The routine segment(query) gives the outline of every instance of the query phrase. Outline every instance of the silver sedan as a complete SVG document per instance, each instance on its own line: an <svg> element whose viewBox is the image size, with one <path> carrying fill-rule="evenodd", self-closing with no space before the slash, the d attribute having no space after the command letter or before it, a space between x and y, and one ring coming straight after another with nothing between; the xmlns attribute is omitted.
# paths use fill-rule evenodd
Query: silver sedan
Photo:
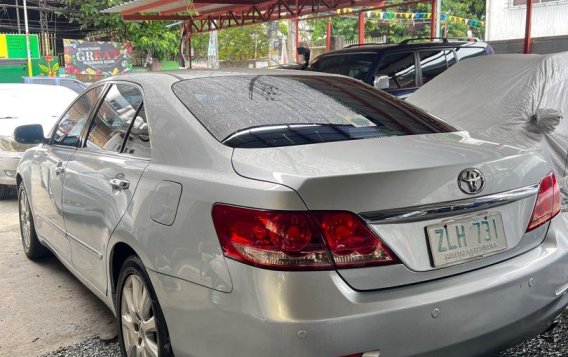
<svg viewBox="0 0 568 357"><path fill-rule="evenodd" d="M256 71L218 72L198 71L123 75L96 83L71 105L46 138L38 125L17 127L13 136L19 143L40 144L26 152L17 169L22 239L25 253L31 260L52 252L118 316L120 345L125 356L339 356L476 355L489 353L545 330L568 304L568 234L560 210L560 195L556 178L542 158L516 148L478 140L408 104L354 80L334 75L292 72Z"/></svg>

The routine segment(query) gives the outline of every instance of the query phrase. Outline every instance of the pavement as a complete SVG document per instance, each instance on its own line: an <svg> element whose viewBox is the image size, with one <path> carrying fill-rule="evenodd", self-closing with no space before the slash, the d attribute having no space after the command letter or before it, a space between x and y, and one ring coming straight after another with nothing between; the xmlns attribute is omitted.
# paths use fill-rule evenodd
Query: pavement
<svg viewBox="0 0 568 357"><path fill-rule="evenodd" d="M116 326L114 318L110 310L78 280L54 257L49 257L37 262L30 261L23 252L19 229L17 200L14 192L11 198L0 202L0 352L0 356L11 356L33 357L56 350L60 347L73 345L93 336L98 336L105 340L113 339L116 335Z"/></svg>

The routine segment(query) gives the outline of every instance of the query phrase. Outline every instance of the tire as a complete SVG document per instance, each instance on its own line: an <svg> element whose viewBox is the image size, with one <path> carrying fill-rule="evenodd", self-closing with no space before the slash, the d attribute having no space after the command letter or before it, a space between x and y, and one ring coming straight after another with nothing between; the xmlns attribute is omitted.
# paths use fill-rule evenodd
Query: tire
<svg viewBox="0 0 568 357"><path fill-rule="evenodd" d="M131 256L123 263L118 279L116 299L116 305L119 341L122 355L128 357L140 355L144 356L173 357L168 331L162 311L147 273L140 259L136 256ZM134 301L142 301L136 305Z"/></svg>
<svg viewBox="0 0 568 357"><path fill-rule="evenodd" d="M8 198L8 197L10 193L10 187L6 185L0 185L0 200L4 200L4 199Z"/></svg>
<svg viewBox="0 0 568 357"><path fill-rule="evenodd" d="M39 242L36 232L33 218L26 191L23 183L20 183L18 190L18 198L19 216L20 230L23 248L26 255L30 260L37 260L46 256L50 255L49 250Z"/></svg>

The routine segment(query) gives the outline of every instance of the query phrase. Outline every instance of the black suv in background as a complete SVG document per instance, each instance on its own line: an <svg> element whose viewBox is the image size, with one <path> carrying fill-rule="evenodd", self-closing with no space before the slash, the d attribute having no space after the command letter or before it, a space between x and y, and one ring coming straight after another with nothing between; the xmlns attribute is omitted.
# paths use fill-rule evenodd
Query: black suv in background
<svg viewBox="0 0 568 357"><path fill-rule="evenodd" d="M458 61L471 57L494 54L494 52L490 45L475 39L460 39L442 38L434 41L422 42L426 39L407 39L398 44L375 44L353 45L340 50L332 51L319 56L311 63L307 69L315 71L345 75L360 80L401 98L405 98L433 78L447 69Z"/></svg>

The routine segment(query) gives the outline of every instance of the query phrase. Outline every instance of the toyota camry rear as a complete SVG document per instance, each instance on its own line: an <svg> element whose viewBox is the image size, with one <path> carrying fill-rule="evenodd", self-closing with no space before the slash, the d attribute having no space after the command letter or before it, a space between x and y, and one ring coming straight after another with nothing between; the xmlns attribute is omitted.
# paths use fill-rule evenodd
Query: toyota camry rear
<svg viewBox="0 0 568 357"><path fill-rule="evenodd" d="M232 291L200 305L202 316L214 316L203 325L211 334L206 344L192 337L195 331L180 331L178 339L197 355L219 355L234 353L239 355L342 356L346 355L387 356L426 354L473 355L487 353L543 331L567 304L566 228L560 216L560 197L556 177L540 158L515 148L476 140L446 124L402 102L376 93L373 89L343 78L311 76L237 76L180 81L172 86L175 94L214 138L231 150L231 167L249 185L259 184L266 193L257 196L247 188L241 196L237 187L232 197L221 197L212 202L211 219L231 277ZM280 189L296 193L293 199L283 197ZM178 309L190 314L192 304Z"/></svg>
<svg viewBox="0 0 568 357"><path fill-rule="evenodd" d="M451 356L487 355L547 329L568 303L568 245L566 225L562 216L557 178L540 157L513 147L478 140L404 102L351 79L332 75L291 72L185 72L129 75L108 81L131 87L133 82L144 94L144 109L139 116L143 129L127 135L117 130L116 142L127 137L119 150L129 149L125 161L129 169L117 175L109 169L124 153L114 154L97 166L86 160L92 151L78 149L64 168L63 213L69 231L78 215L90 215L90 226L72 235L79 241L82 233L93 239L96 223L119 219L99 258L91 253L75 256L85 249L73 243L71 253L75 266L86 265L84 277L108 262L106 303L117 312L122 350L127 355L224 356ZM99 176L107 189L97 188L101 201L118 197L124 210L101 216L106 208L90 204L84 193L97 186ZM143 144L150 158L139 164L132 158ZM25 157L20 164L23 182L28 183ZM74 178L94 166L100 174ZM139 177L128 176L140 166Z"/></svg>

